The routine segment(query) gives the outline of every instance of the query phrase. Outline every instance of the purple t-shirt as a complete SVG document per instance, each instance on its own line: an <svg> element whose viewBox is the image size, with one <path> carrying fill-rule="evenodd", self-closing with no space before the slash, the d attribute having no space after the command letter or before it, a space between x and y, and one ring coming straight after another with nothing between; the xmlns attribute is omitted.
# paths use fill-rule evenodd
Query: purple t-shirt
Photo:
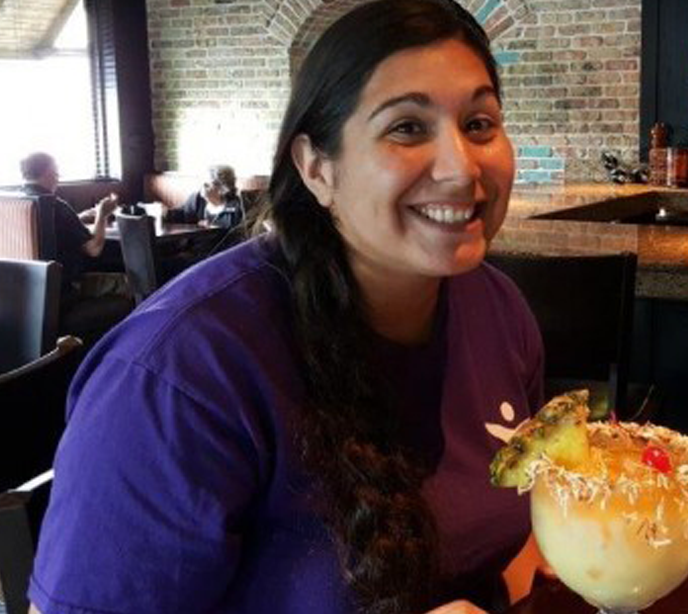
<svg viewBox="0 0 688 614"><path fill-rule="evenodd" d="M294 614L299 613L342 614L354 611L352 596L343 581L332 541L318 513L317 491L302 465L292 429L305 393L291 330L288 282L274 263L274 244L267 240L253 240L190 269L151 298L92 350L71 388L68 426L57 453L51 503L44 520L29 595L44 614L176 614L207 613ZM401 435L437 468L424 485L424 493L438 523L448 598L480 598L523 543L529 529L527 502L513 491L489 486L488 462L509 432L541 403L542 351L536 324L513 284L493 268L483 264L475 271L449 280L443 288L441 316L431 342L417 349L378 340L380 369L396 391Z"/></svg>

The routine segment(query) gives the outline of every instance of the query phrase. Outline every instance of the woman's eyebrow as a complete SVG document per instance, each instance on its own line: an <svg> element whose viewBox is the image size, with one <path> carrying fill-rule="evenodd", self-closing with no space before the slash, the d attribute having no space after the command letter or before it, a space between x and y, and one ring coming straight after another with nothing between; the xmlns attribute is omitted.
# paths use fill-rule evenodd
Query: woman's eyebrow
<svg viewBox="0 0 688 614"><path fill-rule="evenodd" d="M372 111L367 120L370 121L376 116L385 110L396 105L409 102L425 108L432 106L434 104L428 95L420 92L410 92L389 99L382 103ZM496 91L492 85L484 85L477 88L473 93L471 97L471 103L480 98L490 96L497 98Z"/></svg>
<svg viewBox="0 0 688 614"><path fill-rule="evenodd" d="M370 121L376 116L385 110L396 105L409 102L424 107L428 107L433 104L429 96L419 92L410 92L389 99L382 103L372 111L367 120Z"/></svg>
<svg viewBox="0 0 688 614"><path fill-rule="evenodd" d="M495 97L493 98L498 99L497 93L495 89L492 85L483 85L476 89L472 97L472 101L475 101L480 98L490 96Z"/></svg>

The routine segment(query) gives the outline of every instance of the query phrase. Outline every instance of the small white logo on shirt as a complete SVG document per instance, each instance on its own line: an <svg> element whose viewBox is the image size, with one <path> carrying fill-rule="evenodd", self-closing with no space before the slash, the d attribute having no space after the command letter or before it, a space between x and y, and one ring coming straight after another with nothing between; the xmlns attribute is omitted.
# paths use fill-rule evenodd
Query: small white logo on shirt
<svg viewBox="0 0 688 614"><path fill-rule="evenodd" d="M508 443L518 426L511 428L502 424L494 423L486 423L485 427L489 434L503 442ZM501 404L499 409L502 417L505 421L510 423L514 421L515 417L515 412L513 406L506 401Z"/></svg>

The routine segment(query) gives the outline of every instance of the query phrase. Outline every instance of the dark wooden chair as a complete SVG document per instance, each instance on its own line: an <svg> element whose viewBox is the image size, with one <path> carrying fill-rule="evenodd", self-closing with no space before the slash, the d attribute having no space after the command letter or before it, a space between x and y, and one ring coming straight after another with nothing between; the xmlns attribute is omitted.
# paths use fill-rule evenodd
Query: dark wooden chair
<svg viewBox="0 0 688 614"><path fill-rule="evenodd" d="M65 427L65 405L68 387L75 372L83 357L83 346L80 339L68 336L59 339L51 351L36 359L0 375L0 404L2 408L0 432L0 492L17 485L50 468L57 443Z"/></svg>
<svg viewBox="0 0 688 614"><path fill-rule="evenodd" d="M65 405L68 387L83 356L83 348L80 340L74 337L66 337L59 340L53 350L36 360L0 375L0 396L2 408L2 425L0 432L0 581L7 614L26 614L29 606L26 595L34 554L34 548L48 501L52 476L51 468L56 449L65 427Z"/></svg>
<svg viewBox="0 0 688 614"><path fill-rule="evenodd" d="M232 244L233 235L231 230L226 232L218 239L216 233L200 233L195 237L167 237L165 241L161 236L156 239L155 222L153 217L144 215L117 214L117 221L123 260L130 289L137 306L160 287L185 270L212 254Z"/></svg>
<svg viewBox="0 0 688 614"><path fill-rule="evenodd" d="M619 418L644 420L658 410L658 390L654 387L629 382L637 257L632 252L604 255L554 256L513 253L489 254L487 260L514 280L526 298L539 324L546 353L545 384L547 396L578 387L587 387L591 393L591 408L594 417L604 417L613 409Z"/></svg>
<svg viewBox="0 0 688 614"><path fill-rule="evenodd" d="M35 545L38 535L35 524L40 522L47 506L51 482L51 474L46 474L47 481L34 488L31 484L32 490L19 490L0 493L0 587L3 599L0 603L0 612L8 614L27 614L29 607L27 593L30 575L32 570L35 551Z"/></svg>
<svg viewBox="0 0 688 614"><path fill-rule="evenodd" d="M163 281L159 257L157 253L155 241L155 223L154 218L146 215L139 216L120 214L116 218L120 236L120 240L125 269L131 290L137 305L154 292Z"/></svg>
<svg viewBox="0 0 688 614"><path fill-rule="evenodd" d="M35 360L55 346L58 334L60 299L61 265L56 262L46 262L35 260L23 260L1 259L0 267L0 373Z"/></svg>

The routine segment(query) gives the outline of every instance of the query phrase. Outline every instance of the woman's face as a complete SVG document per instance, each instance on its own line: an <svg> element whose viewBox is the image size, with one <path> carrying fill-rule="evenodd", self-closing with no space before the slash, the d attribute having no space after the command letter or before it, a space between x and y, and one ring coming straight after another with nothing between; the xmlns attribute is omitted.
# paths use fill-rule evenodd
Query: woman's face
<svg viewBox="0 0 688 614"><path fill-rule="evenodd" d="M501 109L488 73L480 57L466 44L451 38L429 46L407 49L390 56L377 67L361 94L357 108L344 125L341 152L333 159L321 159L324 186L317 197L323 206L329 206L348 247L354 272L360 277L383 279L391 274L430 277L453 275L471 270L479 264L505 216L514 174L513 150L502 125Z"/></svg>

